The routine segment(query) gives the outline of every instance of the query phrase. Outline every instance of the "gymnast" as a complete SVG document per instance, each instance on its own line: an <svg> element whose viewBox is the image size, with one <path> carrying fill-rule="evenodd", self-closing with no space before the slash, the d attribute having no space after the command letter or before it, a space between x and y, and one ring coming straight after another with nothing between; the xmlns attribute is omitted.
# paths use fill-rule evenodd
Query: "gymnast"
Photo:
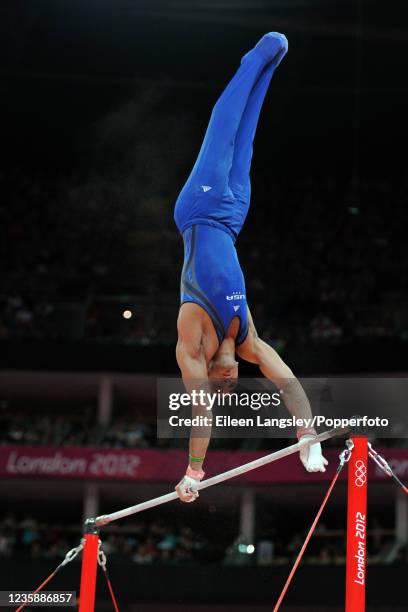
<svg viewBox="0 0 408 612"><path fill-rule="evenodd" d="M245 282L235 247L236 240L242 228L249 209L251 192L250 171L254 138L261 108L273 74L287 52L288 42L284 35L272 32L267 34L242 58L239 68L215 104L200 152L192 171L176 202L174 217L184 243L184 263L181 276L181 304L177 323L178 333L176 356L186 390L192 391L200 380L200 389L210 384L211 380L220 380L229 385L238 378L237 354L241 359L257 365L264 376L273 382L281 392L286 407L292 415L304 419L312 418L311 408L305 392L296 377L271 346L258 337L247 303ZM198 496L197 485L205 475L202 468L211 435L211 427L201 434L190 436L188 468L185 475L176 487L179 498L185 502L194 501ZM320 442L300 450L300 459L308 472L324 472L327 461L322 455ZM317 435L313 427L298 427L297 432L298 439ZM208 406L202 405L195 408L195 414L208 413Z"/></svg>

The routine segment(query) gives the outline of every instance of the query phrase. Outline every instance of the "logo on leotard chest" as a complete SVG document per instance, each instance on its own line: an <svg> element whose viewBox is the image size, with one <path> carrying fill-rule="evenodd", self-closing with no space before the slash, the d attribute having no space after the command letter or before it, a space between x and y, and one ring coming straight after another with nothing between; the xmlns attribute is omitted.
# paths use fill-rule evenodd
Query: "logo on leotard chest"
<svg viewBox="0 0 408 612"><path fill-rule="evenodd" d="M245 294L239 291L236 291L229 295L227 295L225 296L227 301L232 301L245 300L246 298ZM238 310L239 306L238 307L234 306L234 310Z"/></svg>

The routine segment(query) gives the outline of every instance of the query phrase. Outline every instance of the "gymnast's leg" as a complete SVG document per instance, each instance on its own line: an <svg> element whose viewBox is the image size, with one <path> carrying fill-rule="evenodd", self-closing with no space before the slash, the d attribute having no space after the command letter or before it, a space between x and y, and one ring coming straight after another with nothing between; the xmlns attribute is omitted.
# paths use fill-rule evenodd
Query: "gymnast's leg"
<svg viewBox="0 0 408 612"><path fill-rule="evenodd" d="M268 33L260 39L256 46L245 55L239 68L219 98L214 107L204 140L196 162L188 182L190 187L194 187L198 191L201 185L208 185L219 195L230 195L229 178L237 145L236 138L239 131L248 101L257 82L267 65L273 63L273 69L270 75L269 80L272 76L274 70L286 52L287 48L287 40L282 34L274 33ZM266 92L264 81L269 77L264 77L258 91L257 99L263 99ZM253 114L249 110L250 118L255 117L257 112L255 101ZM256 123L253 127L253 121L248 121L255 131ZM242 133L242 141L249 138Z"/></svg>
<svg viewBox="0 0 408 612"><path fill-rule="evenodd" d="M249 96L235 140L234 154L230 174L229 185L235 197L241 199L249 203L250 197L250 170L253 151L253 143L260 114L263 103L273 75L276 69L287 49L287 41L286 46L282 50L281 57L277 58L265 66L254 87Z"/></svg>

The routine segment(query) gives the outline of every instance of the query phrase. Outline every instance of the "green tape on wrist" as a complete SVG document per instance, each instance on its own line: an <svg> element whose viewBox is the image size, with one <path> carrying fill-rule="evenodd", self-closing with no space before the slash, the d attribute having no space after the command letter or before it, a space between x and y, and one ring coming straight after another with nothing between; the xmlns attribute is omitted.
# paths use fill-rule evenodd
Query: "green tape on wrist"
<svg viewBox="0 0 408 612"><path fill-rule="evenodd" d="M191 461L196 462L200 462L204 461L205 457L195 457L191 455L189 455L190 462Z"/></svg>

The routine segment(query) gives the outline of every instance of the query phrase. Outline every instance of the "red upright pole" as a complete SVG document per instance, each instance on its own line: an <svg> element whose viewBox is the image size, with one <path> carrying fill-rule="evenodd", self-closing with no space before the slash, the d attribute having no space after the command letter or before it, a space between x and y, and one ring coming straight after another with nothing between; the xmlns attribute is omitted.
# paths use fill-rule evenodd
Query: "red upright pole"
<svg viewBox="0 0 408 612"><path fill-rule="evenodd" d="M82 557L82 564L80 590L79 605L79 612L94 612L95 606L96 582L98 557L99 537L94 525L88 525L89 532L85 533L84 538L84 545Z"/></svg>
<svg viewBox="0 0 408 612"><path fill-rule="evenodd" d="M348 467L348 500L347 523L347 550L346 573L346 599L345 612L365 612L366 566L367 524L367 492L368 440L366 436L357 435L350 437L354 445Z"/></svg>

